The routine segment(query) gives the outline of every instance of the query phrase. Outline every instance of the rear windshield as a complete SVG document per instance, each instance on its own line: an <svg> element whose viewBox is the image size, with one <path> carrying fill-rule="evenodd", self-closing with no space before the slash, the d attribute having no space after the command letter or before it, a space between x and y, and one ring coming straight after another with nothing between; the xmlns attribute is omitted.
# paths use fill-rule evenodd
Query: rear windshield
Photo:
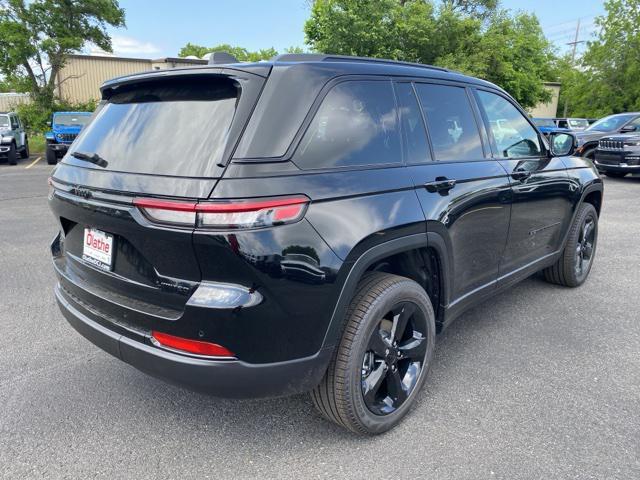
<svg viewBox="0 0 640 480"><path fill-rule="evenodd" d="M83 126L87 124L91 118L91 114L79 114L75 115L71 114L59 114L54 116L53 124L57 126Z"/></svg>
<svg viewBox="0 0 640 480"><path fill-rule="evenodd" d="M98 156L106 161L106 168L85 161L82 166L123 172L196 177L205 176L222 157L239 96L239 85L230 79L208 77L203 79L173 79L169 82L161 81L151 82L117 90L73 144L72 152Z"/></svg>

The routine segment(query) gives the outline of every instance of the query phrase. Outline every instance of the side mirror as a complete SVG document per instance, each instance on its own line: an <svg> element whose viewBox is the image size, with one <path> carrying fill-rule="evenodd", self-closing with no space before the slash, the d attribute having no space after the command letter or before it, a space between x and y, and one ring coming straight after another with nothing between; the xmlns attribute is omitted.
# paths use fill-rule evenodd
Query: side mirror
<svg viewBox="0 0 640 480"><path fill-rule="evenodd" d="M574 134L561 132L552 132L549 136L550 151L553 156L570 156L575 152L576 146L576 138Z"/></svg>
<svg viewBox="0 0 640 480"><path fill-rule="evenodd" d="M635 132L637 128L632 125L626 125L620 129L620 133L626 133Z"/></svg>

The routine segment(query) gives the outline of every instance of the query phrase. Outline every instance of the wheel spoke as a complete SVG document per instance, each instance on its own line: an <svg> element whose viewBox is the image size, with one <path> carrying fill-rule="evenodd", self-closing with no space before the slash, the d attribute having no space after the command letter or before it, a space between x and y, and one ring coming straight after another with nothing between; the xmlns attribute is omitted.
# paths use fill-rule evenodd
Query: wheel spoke
<svg viewBox="0 0 640 480"><path fill-rule="evenodd" d="M401 340L404 334L408 321L414 313L416 308L414 304L406 302L401 305L400 309L394 311L393 324L391 334L391 339L395 341Z"/></svg>
<svg viewBox="0 0 640 480"><path fill-rule="evenodd" d="M396 371L391 371L387 376L387 389L389 396L393 399L394 407L396 408L405 401L407 397L407 393L403 387L402 380L397 369Z"/></svg>
<svg viewBox="0 0 640 480"><path fill-rule="evenodd" d="M417 361L423 361L426 353L427 342L425 337L419 336L421 337L415 337L398 347L404 358L406 358Z"/></svg>
<svg viewBox="0 0 640 480"><path fill-rule="evenodd" d="M367 349L374 352L377 356L384 357L389 346L386 338L382 330L376 329L372 334L370 339L368 345Z"/></svg>
<svg viewBox="0 0 640 480"><path fill-rule="evenodd" d="M362 387L364 399L367 405L371 408L374 404L376 395L387 373L387 368L384 363L380 363L378 367L371 372L366 378L362 379Z"/></svg>

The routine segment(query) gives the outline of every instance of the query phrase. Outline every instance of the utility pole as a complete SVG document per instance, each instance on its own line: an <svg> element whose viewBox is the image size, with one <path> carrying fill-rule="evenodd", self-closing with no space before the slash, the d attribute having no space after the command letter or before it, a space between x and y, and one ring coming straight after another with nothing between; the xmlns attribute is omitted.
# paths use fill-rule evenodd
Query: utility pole
<svg viewBox="0 0 640 480"><path fill-rule="evenodd" d="M566 44L568 45L572 45L571 67L575 66L575 60L577 45L580 43L584 43L584 41L578 41L580 29L580 18L578 18L574 41ZM563 114L563 117L566 118L568 113L568 99L566 96L565 98Z"/></svg>

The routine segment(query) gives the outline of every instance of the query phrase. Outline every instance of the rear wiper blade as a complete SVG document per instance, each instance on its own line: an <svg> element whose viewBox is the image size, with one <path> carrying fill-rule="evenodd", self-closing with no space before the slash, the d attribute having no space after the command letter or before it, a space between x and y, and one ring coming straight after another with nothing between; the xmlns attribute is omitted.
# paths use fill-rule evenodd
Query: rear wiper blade
<svg viewBox="0 0 640 480"><path fill-rule="evenodd" d="M89 162L104 168L108 167L108 162L97 154L95 153L91 154L75 151L70 154L75 158Z"/></svg>

